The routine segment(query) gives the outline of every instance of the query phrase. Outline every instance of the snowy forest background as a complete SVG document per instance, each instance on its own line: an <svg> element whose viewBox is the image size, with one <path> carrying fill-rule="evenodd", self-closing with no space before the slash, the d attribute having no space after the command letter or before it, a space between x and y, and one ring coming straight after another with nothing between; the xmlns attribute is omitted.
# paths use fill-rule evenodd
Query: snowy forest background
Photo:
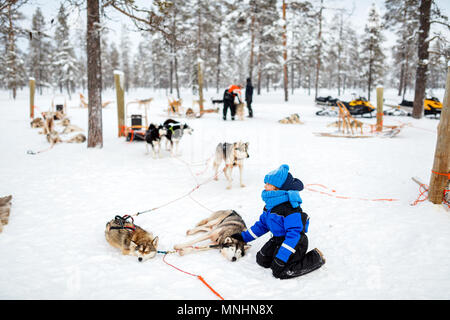
<svg viewBox="0 0 450 320"><path fill-rule="evenodd" d="M209 1L205 0L174 1L166 12L155 0L152 10L164 18L158 33L128 16L130 12L138 16L139 1L101 1L101 61L103 89L114 88L113 70L122 70L125 76L125 89L136 88L163 89L180 99L180 88L192 88L194 95L197 89L197 63L199 58L204 61L204 88L218 91L232 83L244 83L247 76L252 78L256 94L285 87L285 100L300 87L317 96L321 88L337 89L337 95L356 89L370 99L370 90L379 85L398 89L398 95L404 97L406 92L414 89L418 60L419 0L384 0L383 6L371 5L367 16L355 16L352 7L339 1L325 0L318 1L236 0ZM35 77L38 95L46 88L56 92L71 94L87 88L87 75L85 1L73 0L61 1L58 13L42 11L38 2L30 0L0 0L0 48L3 52L0 56L0 88L9 90L14 99L18 90L27 86L29 77ZM427 88L445 88L446 70L450 54L448 27L446 13L435 0L432 5L428 65ZM122 17L131 23L123 23L119 35L108 26L113 23L113 3L124 9ZM26 6L34 6L32 16L25 15L23 11ZM138 31L140 38L132 37ZM283 2L286 6L283 14Z"/></svg>

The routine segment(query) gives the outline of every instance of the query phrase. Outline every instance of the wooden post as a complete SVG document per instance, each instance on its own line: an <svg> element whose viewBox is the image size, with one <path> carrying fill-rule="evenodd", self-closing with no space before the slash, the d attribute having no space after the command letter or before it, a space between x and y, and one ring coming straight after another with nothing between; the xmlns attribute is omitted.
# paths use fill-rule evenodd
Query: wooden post
<svg viewBox="0 0 450 320"><path fill-rule="evenodd" d="M34 105L35 89L35 79L31 77L29 78L30 96L30 118L33 119L34 119L34 109L35 103Z"/></svg>
<svg viewBox="0 0 450 320"><path fill-rule="evenodd" d="M438 124L437 140L434 160L432 172L430 180L428 199L435 204L440 204L443 202L444 190L447 185L450 178L450 110L450 63L448 66L447 74L446 87L439 125Z"/></svg>
<svg viewBox="0 0 450 320"><path fill-rule="evenodd" d="M117 110L118 122L118 137L125 136L126 136L124 128L125 126L124 102L124 73L120 71L116 70L114 72L115 85L116 89Z"/></svg>
<svg viewBox="0 0 450 320"><path fill-rule="evenodd" d="M377 121L376 126L376 130L377 132L381 132L383 128L383 87L378 87L376 88L377 98L377 112L376 117Z"/></svg>
<svg viewBox="0 0 450 320"><path fill-rule="evenodd" d="M199 103L200 113L201 115L204 113L203 98L203 77L201 65L202 64L202 60L200 58L198 61L198 81L199 99Z"/></svg>

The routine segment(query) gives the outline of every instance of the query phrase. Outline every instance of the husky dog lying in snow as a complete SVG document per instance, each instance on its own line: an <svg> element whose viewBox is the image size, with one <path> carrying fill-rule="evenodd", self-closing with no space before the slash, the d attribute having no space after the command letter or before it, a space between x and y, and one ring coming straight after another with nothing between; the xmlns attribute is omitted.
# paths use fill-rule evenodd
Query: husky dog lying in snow
<svg viewBox="0 0 450 320"><path fill-rule="evenodd" d="M213 213L207 218L200 221L195 228L188 230L186 234L191 235L202 231L207 232L203 236L185 243L175 245L174 249L178 251L179 255L184 255L188 253L207 250L215 248L219 249L221 254L230 261L236 261L243 256L244 256L246 251L250 246L241 241L231 237L234 233L239 233L246 230L246 225L241 216L233 210L221 210ZM208 245L198 246L194 246L195 244L209 239L211 241Z"/></svg>
<svg viewBox="0 0 450 320"><path fill-rule="evenodd" d="M228 184L227 189L231 189L232 185L232 170L235 165L239 166L240 176L240 186L245 187L242 181L243 167L244 159L249 158L248 149L249 143L237 142L233 143L219 143L216 148L215 159L213 165L215 172L215 180L218 180L218 167L224 160L225 166L223 170L226 177L229 183Z"/></svg>
<svg viewBox="0 0 450 320"><path fill-rule="evenodd" d="M86 141L86 136L84 134L80 133L72 137L64 141L64 142L69 143L82 143Z"/></svg>
<svg viewBox="0 0 450 320"><path fill-rule="evenodd" d="M3 228L4 225L8 224L10 212L12 195L8 195L10 196L0 197L0 232L2 232Z"/></svg>
<svg viewBox="0 0 450 320"><path fill-rule="evenodd" d="M42 118L39 117L34 119L30 122L31 128L42 128L44 126L44 122Z"/></svg>
<svg viewBox="0 0 450 320"><path fill-rule="evenodd" d="M106 224L105 237L110 245L121 250L122 254L127 255L137 256L139 261L141 262L154 257L157 253L158 237L153 237L153 235L140 227L134 224L133 219L129 216L125 216L123 217L117 216ZM127 220L131 218L131 222Z"/></svg>
<svg viewBox="0 0 450 320"><path fill-rule="evenodd" d="M300 118L298 114L296 113L294 113L287 117L278 121L279 123L286 124L302 124L304 123L300 121Z"/></svg>

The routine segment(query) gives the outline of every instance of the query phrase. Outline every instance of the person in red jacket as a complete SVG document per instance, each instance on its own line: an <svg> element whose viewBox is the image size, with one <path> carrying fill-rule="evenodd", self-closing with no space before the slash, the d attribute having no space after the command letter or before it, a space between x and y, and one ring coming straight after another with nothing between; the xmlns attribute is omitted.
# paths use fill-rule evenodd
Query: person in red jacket
<svg viewBox="0 0 450 320"><path fill-rule="evenodd" d="M223 120L226 120L226 115L229 107L231 114L231 120L235 120L236 108L235 100L236 96L240 104L242 100L241 97L241 92L242 86L240 85L231 85L230 87L225 90L223 100L224 105L223 110Z"/></svg>

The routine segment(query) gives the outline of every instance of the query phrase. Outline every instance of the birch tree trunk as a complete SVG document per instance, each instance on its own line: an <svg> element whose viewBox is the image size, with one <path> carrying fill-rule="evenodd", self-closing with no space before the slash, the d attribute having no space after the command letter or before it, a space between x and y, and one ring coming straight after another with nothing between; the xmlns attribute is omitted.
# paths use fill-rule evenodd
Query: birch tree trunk
<svg viewBox="0 0 450 320"><path fill-rule="evenodd" d="M415 92L414 100L413 105L412 117L418 119L422 118L423 114L424 107L423 105L425 96L426 82L427 78L428 60L429 55L428 52L429 42L428 38L430 27L430 12L431 4L432 0L422 0L419 8L420 14L419 40L418 41L418 64L416 73Z"/></svg>
<svg viewBox="0 0 450 320"><path fill-rule="evenodd" d="M101 65L100 30L99 0L87 0L87 56L88 90L88 139L87 144L88 148L98 147L103 148L102 123L102 103L101 98L102 86Z"/></svg>

